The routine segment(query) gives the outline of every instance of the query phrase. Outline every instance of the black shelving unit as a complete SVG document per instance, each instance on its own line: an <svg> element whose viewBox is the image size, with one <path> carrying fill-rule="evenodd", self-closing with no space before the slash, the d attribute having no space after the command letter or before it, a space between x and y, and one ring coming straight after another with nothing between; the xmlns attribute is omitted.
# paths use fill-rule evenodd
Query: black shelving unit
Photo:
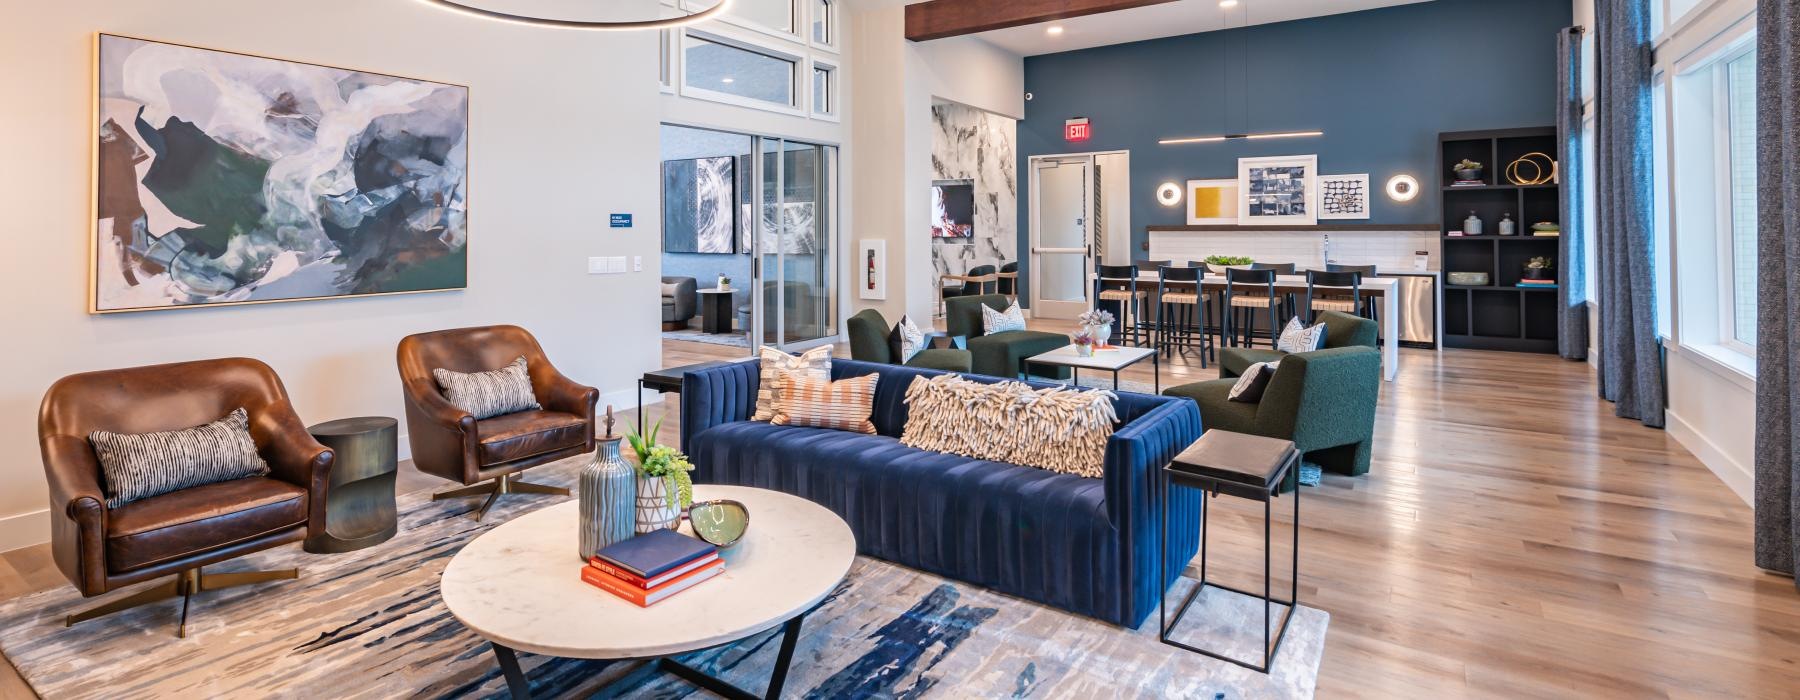
<svg viewBox="0 0 1800 700"><path fill-rule="evenodd" d="M1461 286L1443 285L1444 342L1445 347L1552 353L1557 349L1558 320L1557 287L1518 287L1526 260L1539 256L1557 258L1559 238L1532 236L1531 225L1539 221L1560 223L1560 185L1513 185L1506 180L1505 166L1531 151L1555 155L1558 135L1554 127L1440 133L1439 138L1439 174L1442 208L1443 272L1487 272L1488 286ZM1456 186L1452 166L1465 158L1484 163L1483 184ZM1444 234L1462 230L1471 211L1484 222L1482 235L1453 237ZM1499 222L1509 214L1517 226L1517 236L1498 236ZM1563 276L1559 260L1557 282L1561 285Z"/></svg>

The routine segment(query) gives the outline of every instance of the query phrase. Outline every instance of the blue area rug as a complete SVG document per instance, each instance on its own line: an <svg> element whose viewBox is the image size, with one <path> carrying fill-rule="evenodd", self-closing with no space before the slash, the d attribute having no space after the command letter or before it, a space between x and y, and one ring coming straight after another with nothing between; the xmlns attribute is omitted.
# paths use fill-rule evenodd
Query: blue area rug
<svg viewBox="0 0 1800 700"><path fill-rule="evenodd" d="M306 555L296 544L208 568L209 572L300 566L300 580L201 593L194 601L188 639L173 637L180 601L150 605L65 629L60 616L95 604L67 586L0 603L0 648L36 693L49 698L342 697L504 698L508 693L489 646L448 613L436 589L444 567L463 543L521 513L563 500L555 497L503 499L481 524L467 516L481 499L431 501L425 493L401 497L402 532L380 546L340 555ZM1272 673L1268 676L1163 645L1157 639L1154 614L1143 629L1125 629L874 559L859 557L846 580L805 621L783 697L823 698L1116 697L1266 698L1311 696L1329 620L1327 613L1304 606L1297 611ZM662 698L711 697L644 661L593 661L520 654L537 698L589 697L605 686L604 696ZM1187 616L1177 638L1246 659L1257 653L1263 609L1257 600L1208 588ZM726 646L683 655L681 659L756 693L765 688L781 639L770 631ZM582 457L532 470L533 481L571 487ZM1169 594L1175 603L1193 583L1184 578ZM569 620L569 624L607 624L598 620Z"/></svg>

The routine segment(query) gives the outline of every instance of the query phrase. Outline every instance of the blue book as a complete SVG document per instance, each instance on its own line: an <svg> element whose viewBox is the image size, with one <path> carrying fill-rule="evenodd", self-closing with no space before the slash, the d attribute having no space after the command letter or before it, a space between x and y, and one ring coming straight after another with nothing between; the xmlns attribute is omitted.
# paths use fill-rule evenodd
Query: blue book
<svg viewBox="0 0 1800 700"><path fill-rule="evenodd" d="M606 547L596 553L596 557L644 579L652 579L672 569L699 558L716 552L716 546L672 530L660 529L653 532L637 536Z"/></svg>

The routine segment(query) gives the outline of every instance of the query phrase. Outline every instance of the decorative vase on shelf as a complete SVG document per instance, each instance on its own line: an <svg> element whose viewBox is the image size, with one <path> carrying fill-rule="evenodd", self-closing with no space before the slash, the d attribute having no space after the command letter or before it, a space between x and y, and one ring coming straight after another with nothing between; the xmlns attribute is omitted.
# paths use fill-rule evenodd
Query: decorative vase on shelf
<svg viewBox="0 0 1800 700"><path fill-rule="evenodd" d="M644 534L661 529L674 529L679 526L681 512L678 501L669 490L668 478L640 476L636 477L636 509L635 530L636 534Z"/></svg>
<svg viewBox="0 0 1800 700"><path fill-rule="evenodd" d="M621 437L612 434L609 415L607 436L600 439L594 458L583 469L579 477L580 555L585 562L600 550L614 543L633 537L636 514L636 471L620 452Z"/></svg>
<svg viewBox="0 0 1800 700"><path fill-rule="evenodd" d="M1473 210L1464 222L1463 232L1467 235L1473 236L1482 234L1483 222Z"/></svg>
<svg viewBox="0 0 1800 700"><path fill-rule="evenodd" d="M1508 212L1497 225L1497 233L1501 236L1513 236L1517 234L1516 222L1512 220Z"/></svg>

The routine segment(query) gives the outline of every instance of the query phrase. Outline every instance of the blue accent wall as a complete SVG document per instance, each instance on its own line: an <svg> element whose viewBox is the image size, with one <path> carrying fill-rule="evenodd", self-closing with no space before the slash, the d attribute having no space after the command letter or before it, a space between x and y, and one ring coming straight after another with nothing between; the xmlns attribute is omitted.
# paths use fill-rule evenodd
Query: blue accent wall
<svg viewBox="0 0 1800 700"><path fill-rule="evenodd" d="M1130 150L1132 250L1140 259L1148 225L1185 224L1184 204L1168 208L1155 201L1155 189L1161 182L1235 177L1239 157L1318 154L1321 174L1370 173L1373 224L1430 224L1440 220L1436 152L1438 132L1552 125L1556 88L1556 31L1573 23L1568 0L1437 0L1429 2L1025 58L1024 85L1032 97L1018 126L1020 251L1029 251L1028 157L1036 155L1113 150ZM1321 129L1325 136L1164 146L1162 138ZM1421 181L1422 195L1407 203L1394 202L1381 191L1387 178L1409 172ZM1068 143L1061 138L1065 118L1089 117L1094 136L1086 142ZM1021 255L1021 282L1029 280L1029 256Z"/></svg>

